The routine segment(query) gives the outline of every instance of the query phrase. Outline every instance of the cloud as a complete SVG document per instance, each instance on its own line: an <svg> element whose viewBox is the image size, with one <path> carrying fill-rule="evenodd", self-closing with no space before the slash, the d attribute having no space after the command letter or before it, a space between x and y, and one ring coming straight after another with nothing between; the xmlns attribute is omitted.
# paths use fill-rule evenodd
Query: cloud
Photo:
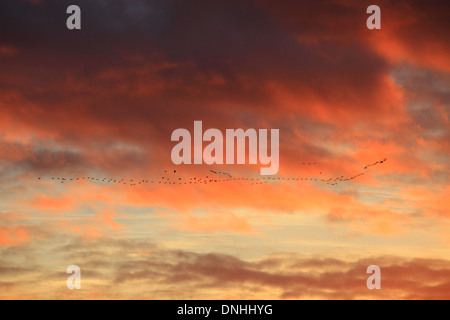
<svg viewBox="0 0 450 320"><path fill-rule="evenodd" d="M9 31L0 35L0 250L11 257L0 264L5 269L21 267L24 257L38 261L42 279L66 279L63 253L50 250L52 241L65 243L73 234L82 239L66 246L68 256L88 263L89 291L76 297L191 297L183 292L195 292L198 297L256 297L256 287L262 296L282 298L338 298L345 281L345 298L446 298L448 261L383 256L392 247L398 254L404 247L391 245L390 241L407 242L413 237L425 244L413 254L426 257L434 243L448 243L446 228L449 216L447 208L450 152L448 26L445 1L380 1L383 29L373 31L366 29L366 7L371 3L336 0L309 2L246 1L237 5L235 1L115 1L113 6L104 1L77 1L82 9L82 31L69 33L65 27L67 1L48 0L44 1L4 1L0 3L0 28ZM267 184L253 185L247 180L202 184L159 184L165 170L172 170L170 134L177 128L192 129L194 120L202 120L206 128L280 128L280 173ZM281 239L267 239L280 246L279 251L294 242L278 222L289 217L295 222L312 217L321 223L317 232L322 244L332 251L338 245L327 237L333 231L373 241L392 289L369 294L364 286L364 265L370 262L356 257L351 262L328 257L312 260L293 256L249 261L217 252L210 255L195 253L188 235L203 239L202 252L214 242L248 245L258 236L270 237L269 228ZM29 290L26 279L0 278L0 287L11 291L5 297L72 297L52 282ZM180 166L172 178L186 180L211 174L207 166ZM132 242L138 236L150 237L155 234L187 250L160 249L152 244ZM257 179L255 168L248 166L220 167L238 178ZM157 183L133 186L105 183L103 179L153 180ZM358 179L331 187L320 179L349 177L362 173ZM425 275L424 283L407 280L407 274L419 271ZM158 279L150 291L135 287L138 282L152 283L151 279ZM365 165L387 158L385 163L364 170ZM50 253L45 259L39 255L39 246ZM115 290L109 279L116 279L120 285ZM312 275L309 265L319 268ZM114 260L111 264L102 249ZM448 247L439 252L445 257Z"/></svg>
<svg viewBox="0 0 450 320"><path fill-rule="evenodd" d="M81 299L86 298L138 299L142 298L165 299L204 299L211 295L218 299L407 299L448 299L450 268L448 260L424 259L407 259L399 257L373 257L354 260L341 260L328 257L306 258L293 254L277 254L255 261L247 261L232 256L214 253L200 254L187 251L165 249L147 241L116 240L108 241L103 240L91 242L88 245L75 241L59 246L56 252L58 257L50 271L42 265L35 270L47 283L43 288L38 281L32 290L27 289L27 283L15 280L26 276L29 271L13 266L3 270L9 275L9 290L3 293L2 298L10 296L19 296L26 291L35 298ZM73 293L65 288L64 261L76 261L82 271L83 292ZM373 264L380 265L382 272L382 290L372 292L366 288L367 267ZM5 277L4 271L0 276ZM55 272L58 267L61 271Z"/></svg>

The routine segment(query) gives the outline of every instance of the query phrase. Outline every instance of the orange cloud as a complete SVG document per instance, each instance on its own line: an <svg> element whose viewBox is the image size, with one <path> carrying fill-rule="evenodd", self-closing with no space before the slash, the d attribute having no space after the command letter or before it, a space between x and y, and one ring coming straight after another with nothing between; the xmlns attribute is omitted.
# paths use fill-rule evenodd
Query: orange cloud
<svg viewBox="0 0 450 320"><path fill-rule="evenodd" d="M0 246L18 246L23 245L28 242L32 240L32 236L30 234L30 228L25 226L0 226Z"/></svg>

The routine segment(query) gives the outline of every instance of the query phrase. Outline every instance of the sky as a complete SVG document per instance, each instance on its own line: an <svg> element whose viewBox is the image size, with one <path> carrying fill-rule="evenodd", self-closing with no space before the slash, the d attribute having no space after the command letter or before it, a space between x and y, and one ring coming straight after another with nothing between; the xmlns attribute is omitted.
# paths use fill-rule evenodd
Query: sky
<svg viewBox="0 0 450 320"><path fill-rule="evenodd" d="M450 299L450 47L448 1L391 0L383 1L328 0L324 1L261 1L83 0L0 0L0 299ZM180 127L193 131L194 121L203 121L203 128L234 129L280 129L280 167L277 175L262 177L256 165L173 165L171 133ZM82 30L66 29L66 8L73 3L81 8ZM374 3L381 8L381 30L368 30L366 8ZM66 268L71 265L80 266L82 290L68 290ZM366 285L370 264L381 268L381 290L369 290Z"/></svg>

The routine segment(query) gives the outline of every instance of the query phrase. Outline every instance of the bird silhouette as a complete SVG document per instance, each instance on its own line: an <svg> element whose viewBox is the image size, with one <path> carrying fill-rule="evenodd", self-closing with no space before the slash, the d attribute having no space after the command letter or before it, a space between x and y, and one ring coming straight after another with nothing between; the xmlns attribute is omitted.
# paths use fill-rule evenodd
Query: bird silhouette
<svg viewBox="0 0 450 320"><path fill-rule="evenodd" d="M106 185L119 184L125 186L142 188L146 185L155 184L162 185L163 181L165 186L184 185L207 185L212 183L217 184L232 183L232 182L241 184L246 183L252 186L283 182L290 183L294 183L298 181L305 181L311 183L323 183L329 186L336 186L345 182L350 182L364 175L365 171L351 176L337 175L333 177L326 177L323 170L319 172L320 178L317 176L288 176L266 177L253 177L243 176L233 177L231 173L222 171L212 170L208 171L217 177L213 178L210 174L203 176L199 175L193 176L188 176L181 174L176 170L168 170L164 170L164 176L161 175L160 181L156 181L147 177L134 177L129 179L109 177L100 178L88 176L89 177L54 177L48 178L52 181L57 181L61 184L70 183L78 183L82 180L94 181L101 185ZM370 167L385 164L388 159L383 159L367 165L363 169L366 170ZM303 162L302 164L308 166L317 165L317 162ZM39 176L37 181L46 181L45 177ZM189 181L183 182L183 179L187 179Z"/></svg>

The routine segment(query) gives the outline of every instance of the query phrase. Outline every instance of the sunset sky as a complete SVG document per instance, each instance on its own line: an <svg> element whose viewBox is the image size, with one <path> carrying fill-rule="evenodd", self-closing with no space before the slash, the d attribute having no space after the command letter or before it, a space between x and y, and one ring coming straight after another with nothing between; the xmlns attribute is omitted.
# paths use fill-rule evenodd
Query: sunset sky
<svg viewBox="0 0 450 320"><path fill-rule="evenodd" d="M0 299L450 299L450 21L448 1L393 0L389 1L328 0L324 1L226 0L97 0L0 0ZM259 165L173 165L171 133L180 127L192 131L195 120L202 121L204 129L280 129L280 169L276 176L262 178ZM73 3L82 9L82 30L66 29L67 7ZM382 290L368 290L366 268L372 264L381 267ZM368 30L366 8L374 3L381 8L381 30ZM81 266L82 290L69 290L66 286L69 265ZM209 183L189 183L201 178Z"/></svg>

